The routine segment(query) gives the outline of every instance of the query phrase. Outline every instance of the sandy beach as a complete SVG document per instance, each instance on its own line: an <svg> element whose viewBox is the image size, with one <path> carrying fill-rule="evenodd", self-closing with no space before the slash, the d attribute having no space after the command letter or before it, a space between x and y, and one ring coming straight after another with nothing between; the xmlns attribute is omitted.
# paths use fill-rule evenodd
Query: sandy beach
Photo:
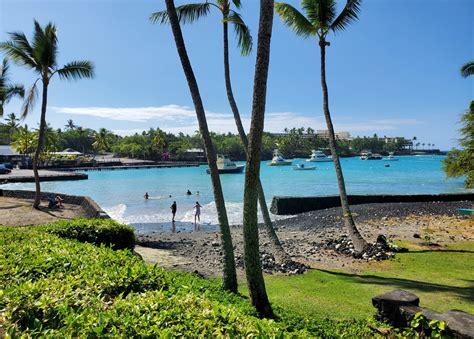
<svg viewBox="0 0 474 339"><path fill-rule="evenodd" d="M355 220L363 236L373 243L379 234L385 235L389 240L407 242L431 249L439 248L451 242L474 241L474 219L458 215L455 209L471 207L473 203L468 201L454 202L402 203L357 205L352 207ZM345 268L355 271L367 264L365 260L357 260L323 248L329 240L339 238L345 234L340 208L332 208L302 214L275 222L276 229L284 248L293 259L306 264L312 268ZM155 263L166 268L198 273L207 276L221 276L221 251L218 232L210 231L180 232L178 227L176 233L166 232L157 232L138 235L138 243L137 250L148 262ZM243 250L242 228L238 225L231 228L239 275L243 274L242 260ZM260 228L261 253L272 253L272 249L264 230Z"/></svg>

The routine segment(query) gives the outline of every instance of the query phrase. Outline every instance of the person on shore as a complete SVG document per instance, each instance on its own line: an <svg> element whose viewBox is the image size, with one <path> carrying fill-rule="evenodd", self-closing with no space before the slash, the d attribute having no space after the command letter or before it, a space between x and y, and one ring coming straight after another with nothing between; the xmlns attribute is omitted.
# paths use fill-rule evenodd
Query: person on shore
<svg viewBox="0 0 474 339"><path fill-rule="evenodd" d="M202 207L197 200L196 203L193 208L195 209L195 213L194 222L196 225L196 219L200 222L201 207Z"/></svg>
<svg viewBox="0 0 474 339"><path fill-rule="evenodd" d="M55 200L57 204L57 205L59 208L63 207L62 203L64 200L58 193L55 198Z"/></svg>
<svg viewBox="0 0 474 339"><path fill-rule="evenodd" d="M177 205L175 200L172 205L170 207L172 214L172 222L175 222L175 216L177 209Z"/></svg>
<svg viewBox="0 0 474 339"><path fill-rule="evenodd" d="M144 196L144 199L147 200L149 199L149 195L147 191Z"/></svg>
<svg viewBox="0 0 474 339"><path fill-rule="evenodd" d="M188 189L186 193L186 195L189 195L187 196L192 195L191 191Z"/></svg>

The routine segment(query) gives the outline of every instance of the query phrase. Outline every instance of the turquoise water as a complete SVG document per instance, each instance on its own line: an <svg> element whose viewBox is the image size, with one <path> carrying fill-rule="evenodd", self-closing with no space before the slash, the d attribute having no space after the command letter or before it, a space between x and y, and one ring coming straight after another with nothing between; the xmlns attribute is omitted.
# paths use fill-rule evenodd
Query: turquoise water
<svg viewBox="0 0 474 339"><path fill-rule="evenodd" d="M207 166L198 167L102 171L87 172L89 181L49 182L42 183L42 190L63 193L90 196L115 219L130 224L142 223L147 224L170 222L171 218L170 207L173 200L178 204L177 220L185 223L193 221L193 205L197 200L203 206L201 219L204 224L213 224L217 221L210 179L205 171ZM342 158L341 162L346 180L348 194L380 194L384 193L401 194L441 193L464 192L462 178L447 179L442 171L441 164L442 156L408 156L399 157L399 161L363 161L356 158ZM322 196L338 194L333 162L312 164L318 167L313 171L294 171L292 166L278 167L271 167L262 161L261 176L268 204L274 195L301 196ZM241 223L244 173L221 175L230 223L235 224ZM31 183L3 185L4 188L26 189L33 190L35 186ZM152 199L145 201L142 196L147 191ZM306 162L302 159L295 159L293 164L301 162ZM192 197L185 194L188 189L193 193ZM200 194L194 195L197 190ZM391 164L387 169L386 164Z"/></svg>

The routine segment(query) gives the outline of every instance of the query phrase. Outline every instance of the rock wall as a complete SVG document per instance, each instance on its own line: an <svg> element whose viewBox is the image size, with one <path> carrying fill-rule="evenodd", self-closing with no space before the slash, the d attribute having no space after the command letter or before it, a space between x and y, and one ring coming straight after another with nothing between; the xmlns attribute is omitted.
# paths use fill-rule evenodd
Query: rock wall
<svg viewBox="0 0 474 339"><path fill-rule="evenodd" d="M275 196L272 201L271 208L271 213L279 215L292 215L317 210L336 207L341 207L340 196L312 197L301 197L279 196ZM348 195L349 204L352 205L374 203L387 203L410 202L422 202L445 201L474 201L474 193L455 193L457 194L419 195Z"/></svg>
<svg viewBox="0 0 474 339"><path fill-rule="evenodd" d="M102 210L98 204L89 197L85 196L78 196L72 195L60 194L61 198L63 198L65 203L69 204L78 205L82 207L90 218L101 218L106 219L110 218L105 211ZM0 189L0 196L10 197L22 199L34 199L35 195L35 191L15 190L4 190ZM57 193L49 192L41 192L41 200L47 200L48 196L54 195Z"/></svg>

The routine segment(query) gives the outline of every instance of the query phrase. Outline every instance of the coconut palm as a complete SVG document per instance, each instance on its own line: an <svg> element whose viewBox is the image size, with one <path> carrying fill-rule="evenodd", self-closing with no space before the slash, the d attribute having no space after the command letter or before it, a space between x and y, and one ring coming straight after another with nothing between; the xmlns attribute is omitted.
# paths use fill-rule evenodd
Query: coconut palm
<svg viewBox="0 0 474 339"><path fill-rule="evenodd" d="M102 151L106 151L110 149L110 138L111 134L108 130L104 128L100 128L99 131L94 133L94 141L92 144L93 148L100 152Z"/></svg>
<svg viewBox="0 0 474 339"><path fill-rule="evenodd" d="M11 113L7 115L6 119L5 117L6 122L5 126L6 125L8 129L9 136L10 142L12 139L12 137L14 133L18 128L20 119L18 118L17 117L15 113Z"/></svg>
<svg viewBox="0 0 474 339"><path fill-rule="evenodd" d="M19 127L13 136L12 147L18 152L23 155L30 154L33 150L34 141L35 137L35 133L29 129L27 124L23 127Z"/></svg>
<svg viewBox="0 0 474 339"><path fill-rule="evenodd" d="M245 268L250 299L260 316L271 317L273 313L266 292L259 255L257 217L257 207L260 165L260 158L263 133L266 98L266 93L268 74L273 17L274 0L260 0L260 12L257 50L253 92L252 113L247 159L247 168L245 173L244 196L244 208L243 223Z"/></svg>
<svg viewBox="0 0 474 339"><path fill-rule="evenodd" d="M466 77L474 75L474 61L471 61L465 64L461 67L461 75L464 77Z"/></svg>
<svg viewBox="0 0 474 339"><path fill-rule="evenodd" d="M276 3L275 8L285 24L292 28L297 35L307 38L312 37L317 37L319 41L321 64L321 83L323 94L323 109L329 134L329 144L335 167L345 225L352 241L356 252L360 252L368 245L361 235L356 226L351 213L348 201L342 169L336 147L336 139L329 107L329 100L328 89L326 81L326 49L330 44L326 39L329 32L340 32L346 29L350 23L358 19L358 14L360 10L360 5L362 0L347 0L343 9L337 16L336 9L336 0L301 0L301 6L306 14L304 15L291 5L284 3Z"/></svg>
<svg viewBox="0 0 474 339"><path fill-rule="evenodd" d="M68 130L75 130L77 126L74 123L72 119L68 119L66 124L65 127Z"/></svg>
<svg viewBox="0 0 474 339"><path fill-rule="evenodd" d="M173 0L166 0L167 17L171 26L176 46L187 81L192 98L194 104L200 132L204 143L204 147L207 157L213 189L221 235L221 241L224 254L223 287L227 290L233 292L237 292L237 281L232 241L230 231L224 199L216 162L216 155L210 135L207 123L205 112L197 83L186 49L179 22L179 20Z"/></svg>
<svg viewBox="0 0 474 339"><path fill-rule="evenodd" d="M59 69L57 64L58 44L55 25L49 23L43 28L35 19L33 39L31 45L23 32L15 32L9 33L10 40L6 42L0 43L0 50L4 51L7 57L19 65L23 66L34 71L39 76L28 91L25 100L22 110L22 117L25 117L32 108L35 102L37 95L38 82L42 82L42 102L38 145L33 158L33 168L34 172L36 193L33 207L38 208L40 204L40 185L38 171L38 160L44 145L46 122L46 115L48 95L48 87L51 80L56 74L60 79L71 80L86 78L92 78L94 75L93 64L89 61L71 61Z"/></svg>
<svg viewBox="0 0 474 339"><path fill-rule="evenodd" d="M237 44L240 50L242 56L248 56L252 49L252 37L249 29L237 11L231 9L231 1L227 0L215 0L215 3L209 2L188 4L176 7L177 14L181 23L191 23L209 14L212 7L217 9L222 18L223 33L224 65L225 84L228 99L234 118L240 138L246 153L248 146L248 139L243 126L237 104L234 97L231 81L230 72L228 32L229 23L233 25L237 38ZM264 191L260 181L258 185L259 193L259 202L263 217L266 231L276 250L276 254L284 261L289 259L284 250L274 229L266 203ZM150 19L154 23L168 23L169 19L166 11L161 11L152 14ZM241 0L231 0L236 9L241 9Z"/></svg>
<svg viewBox="0 0 474 339"><path fill-rule="evenodd" d="M8 74L9 70L9 65L8 60L4 57L0 70L0 117L2 117L4 110L4 106L15 96L22 98L24 97L24 86L20 84L14 84L10 83Z"/></svg>

